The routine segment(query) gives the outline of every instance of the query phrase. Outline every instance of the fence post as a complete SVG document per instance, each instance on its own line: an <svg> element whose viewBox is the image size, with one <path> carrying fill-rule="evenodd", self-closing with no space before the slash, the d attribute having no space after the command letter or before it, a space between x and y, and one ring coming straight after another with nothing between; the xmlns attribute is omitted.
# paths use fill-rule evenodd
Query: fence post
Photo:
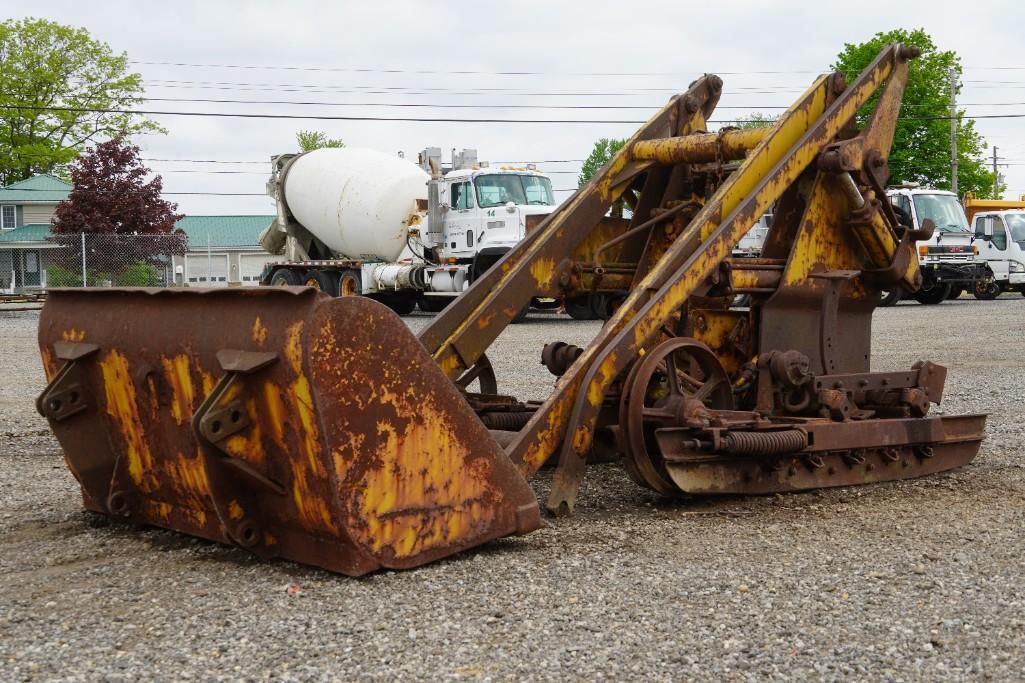
<svg viewBox="0 0 1025 683"><path fill-rule="evenodd" d="M214 286L210 284L212 276L212 263L211 240L211 236L208 231L207 238L207 252L208 258L207 281L207 286Z"/></svg>
<svg viewBox="0 0 1025 683"><path fill-rule="evenodd" d="M82 286L87 287L86 247L86 236L84 232L81 235L81 257L82 279Z"/></svg>

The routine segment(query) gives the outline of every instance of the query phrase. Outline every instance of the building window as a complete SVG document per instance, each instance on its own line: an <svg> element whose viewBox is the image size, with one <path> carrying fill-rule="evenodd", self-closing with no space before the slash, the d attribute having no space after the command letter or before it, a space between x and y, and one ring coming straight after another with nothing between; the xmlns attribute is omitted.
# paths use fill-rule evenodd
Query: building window
<svg viewBox="0 0 1025 683"><path fill-rule="evenodd" d="M0 229L12 229L16 227L16 207L13 205L3 205L0 209Z"/></svg>

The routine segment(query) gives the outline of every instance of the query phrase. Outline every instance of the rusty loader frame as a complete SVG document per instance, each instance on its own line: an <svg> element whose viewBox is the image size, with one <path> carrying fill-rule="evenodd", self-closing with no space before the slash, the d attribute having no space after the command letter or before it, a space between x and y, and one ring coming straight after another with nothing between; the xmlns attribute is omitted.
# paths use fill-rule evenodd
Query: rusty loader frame
<svg viewBox="0 0 1025 683"><path fill-rule="evenodd" d="M411 568L505 535L526 533L542 525L538 503L527 481L549 460L557 467L547 509L557 514L571 513L590 453L616 451L633 480L664 495L775 492L901 479L961 467L978 454L985 416L929 416L930 405L941 400L946 370L924 361L903 372L870 372L871 318L880 290L898 286L914 291L921 281L913 242L925 236L899 224L885 197L887 158L914 48L895 44L885 49L851 85L839 74L822 75L771 128L705 132L723 85L717 76L704 75L642 126L610 163L424 329L417 341L394 313L362 298L333 299L304 288L237 290L55 290L44 308L38 336L50 382L37 402L59 439L90 510L357 575L382 567ZM555 341L541 350L542 361L557 378L552 395L540 405L500 394L486 350L532 298L601 295L609 318L584 349ZM775 218L760 259L730 259L731 249L766 210L775 205ZM630 220L606 216L619 201L631 208ZM744 293L750 305L733 304Z"/></svg>

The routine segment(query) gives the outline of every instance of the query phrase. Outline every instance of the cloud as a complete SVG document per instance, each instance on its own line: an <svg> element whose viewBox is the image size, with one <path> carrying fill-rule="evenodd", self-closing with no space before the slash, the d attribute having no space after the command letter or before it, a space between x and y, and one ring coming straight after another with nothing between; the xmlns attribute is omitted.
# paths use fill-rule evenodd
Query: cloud
<svg viewBox="0 0 1025 683"><path fill-rule="evenodd" d="M976 67L1025 65L1008 46L1020 44L1020 8L1011 2L996 2L967 13L959 3L904 2L896 12L893 3L739 2L698 6L679 2L558 2L530 0L488 4L401 0L394 2L183 2L33 2L31 14L84 27L136 61L316 68L325 70L245 69L138 64L152 97L338 102L639 105L651 110L409 109L212 103L150 102L149 109L436 116L460 114L468 117L645 119L675 91L706 71L722 73L727 87L721 105L750 106L750 111L788 105L819 72L826 71L844 45L897 26L926 28L940 46L958 51L969 68L962 102L1018 101L1025 93L1025 71L986 71ZM584 159L596 137L629 135L637 126L626 124L603 125L321 121L173 117L158 117L170 134L139 139L148 157L178 159L263 160L294 148L294 133L301 128L320 129L351 144L411 155L426 146L478 148L482 160ZM153 170L164 173L167 191L263 192L265 166L254 164L230 166L153 162ZM1020 120L984 120L976 125L1008 158L1023 164L1004 168L1013 196L1025 191L1025 133ZM187 213L264 213L272 208L264 197L182 197L175 197ZM554 176L556 187L573 187L578 164L549 164L542 170L571 172ZM529 76L409 72L417 71L540 72ZM174 173L201 169L249 171L245 174ZM567 75L582 72L662 75ZM723 110L719 118L743 114L744 110ZM977 111L1010 110L1014 107L973 107ZM391 88L420 88L424 95ZM1016 81L1008 85L967 81ZM602 93L594 96L574 95L571 91ZM367 68L373 72L331 70ZM519 90L497 94L494 88Z"/></svg>

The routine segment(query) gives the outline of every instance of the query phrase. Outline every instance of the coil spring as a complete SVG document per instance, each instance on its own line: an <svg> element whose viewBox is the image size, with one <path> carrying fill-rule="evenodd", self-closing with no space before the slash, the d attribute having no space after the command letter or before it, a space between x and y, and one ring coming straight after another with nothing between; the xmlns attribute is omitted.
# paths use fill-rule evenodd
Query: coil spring
<svg viewBox="0 0 1025 683"><path fill-rule="evenodd" d="M529 420L533 413L531 412L489 412L482 415L482 421L487 428L492 429L512 431L518 431L524 427Z"/></svg>
<svg viewBox="0 0 1025 683"><path fill-rule="evenodd" d="M783 454L802 450L808 446L808 438L806 432L796 429L781 431L759 432L732 432L725 435L722 441L722 449L727 453L743 455L772 455Z"/></svg>

